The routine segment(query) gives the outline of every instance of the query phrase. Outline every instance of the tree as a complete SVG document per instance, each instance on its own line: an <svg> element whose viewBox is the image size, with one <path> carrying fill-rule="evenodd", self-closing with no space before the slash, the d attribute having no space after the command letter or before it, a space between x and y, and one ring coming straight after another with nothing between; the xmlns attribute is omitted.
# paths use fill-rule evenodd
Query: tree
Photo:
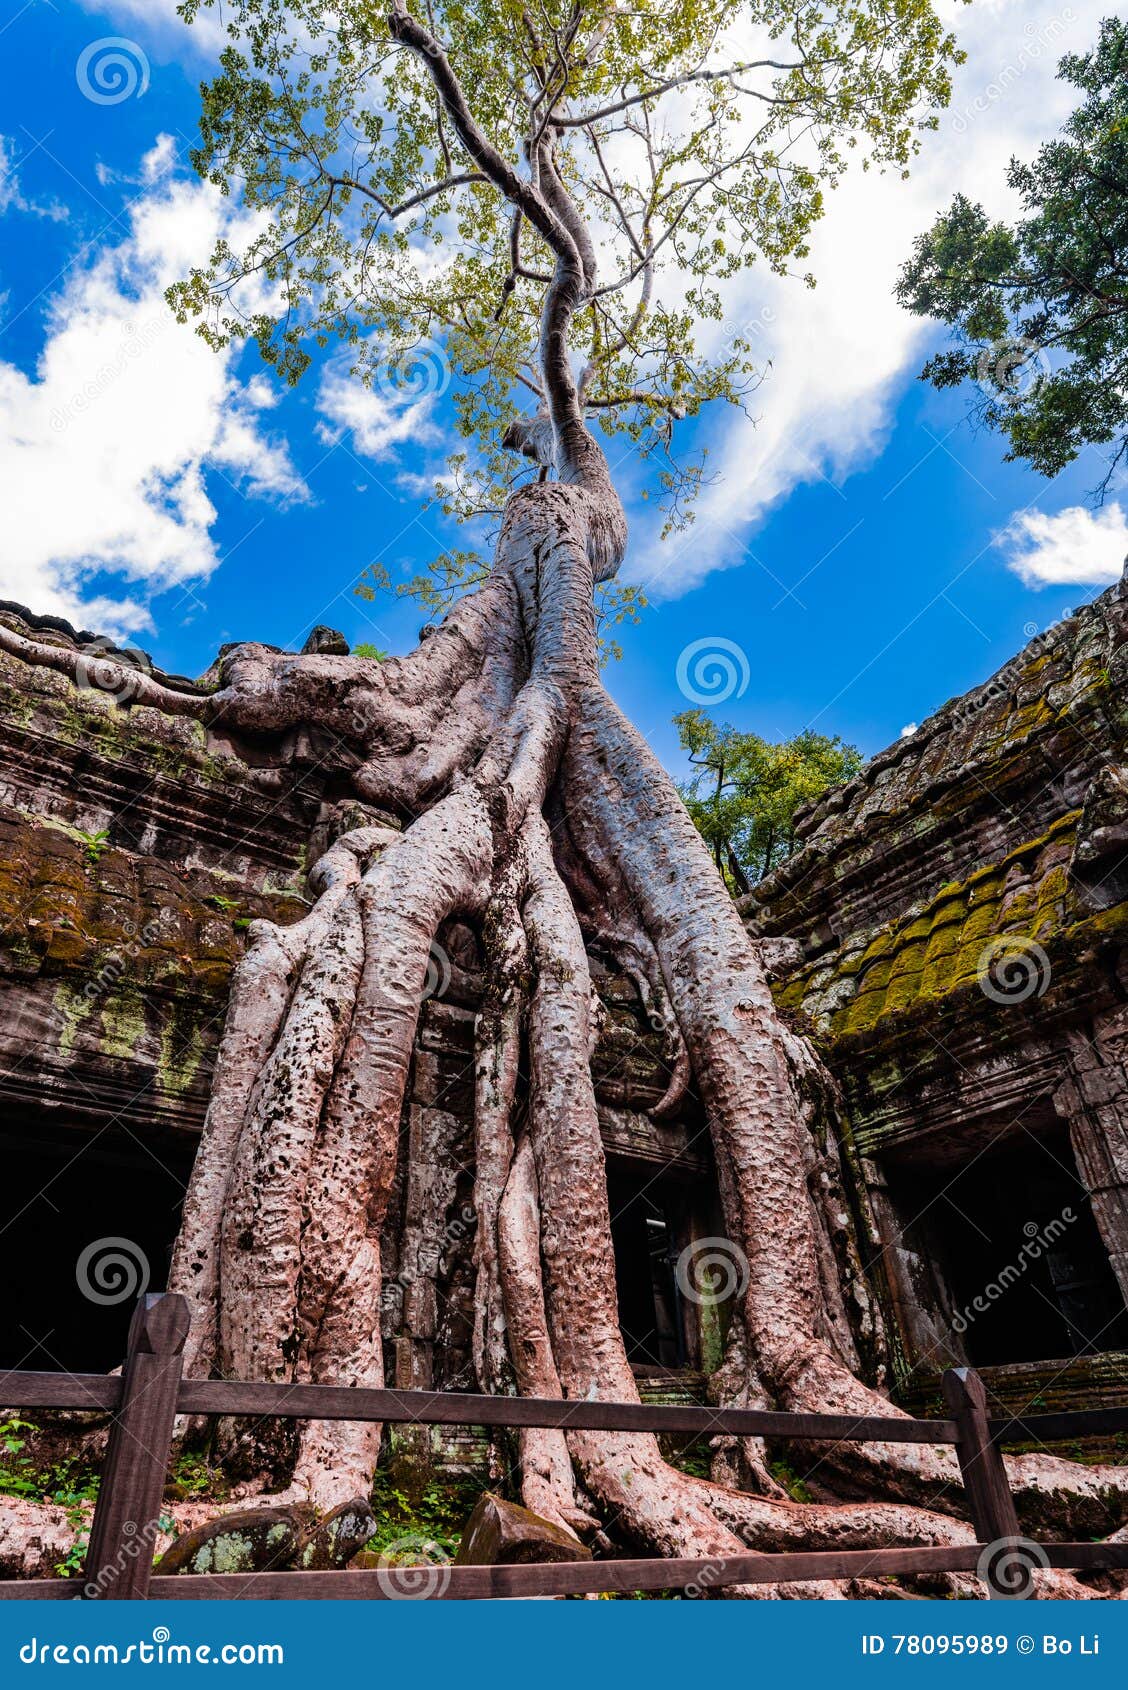
<svg viewBox="0 0 1128 1690"><path fill-rule="evenodd" d="M864 1415L889 1405L860 1381L841 1282L862 1272L833 1194L833 1088L809 1049L778 1017L757 953L670 780L600 682L592 597L623 560L627 527L600 438L650 445L712 397L737 398L752 366L738 332L701 351L692 331L723 318L718 282L758 256L780 271L793 265L852 148L902 169L947 89L954 44L924 0L540 0L438 0L425 9L306 0L224 0L228 44L218 77L204 90L199 170L248 208L245 244L224 243L173 297L214 345L247 335L288 379L302 374L310 344L341 335L374 379L421 359L451 359L467 453L452 468L452 508L501 517L491 571L410 654L383 662L240 646L224 654L218 690L204 699L137 677L136 702L223 721L225 730L303 742L308 724L371 821L350 820L310 872L313 908L291 928L255 921L238 971L169 1283L194 1301L190 1373L381 1384L379 1236L395 1173L404 1092L435 934L454 915L474 924L487 957L488 993L476 1019L474 1360L481 1389L636 1400L617 1313L608 1198L590 1064L595 1021L586 939L631 973L669 1045L670 1085L655 1114L674 1112L692 1081L710 1126L726 1223L745 1289L715 1386L727 1400ZM741 1491L675 1471L649 1436L528 1431L520 1442L523 1497L538 1512L583 1533L595 1510L659 1554L715 1555L749 1546L972 1541L969 1526L902 1501L799 1505L782 1496L750 1440L740 1453ZM369 1487L380 1429L336 1422L302 1426L290 1490L328 1507ZM961 1485L952 1453L897 1445L827 1450L819 1474L918 1502ZM1067 1513L1070 1496L1116 1494L1116 1474L1028 1456L1013 1465L1015 1488ZM2 631L5 648L64 669L71 657Z"/></svg>
<svg viewBox="0 0 1128 1690"><path fill-rule="evenodd" d="M958 194L928 232L919 237L899 281L898 296L910 310L954 325L956 345L928 360L921 375L942 390L971 380L978 390L975 412L1009 440L1008 459L1025 459L1044 475L1054 476L1087 445L1111 449L1098 492L1103 495L1128 454L1128 21L1108 17L1091 54L1062 58L1058 74L1085 95L1057 138L1041 147L1032 165L1012 159L1006 181L1021 197L1025 215L1013 225L990 220L983 207Z"/></svg>
<svg viewBox="0 0 1128 1690"><path fill-rule="evenodd" d="M745 893L791 853L795 844L793 822L798 807L820 796L830 786L853 778L865 761L855 747L808 729L781 743L771 743L755 734L716 724L699 708L675 716L680 743L698 772L677 788L696 827L711 849L717 869L736 892Z"/></svg>

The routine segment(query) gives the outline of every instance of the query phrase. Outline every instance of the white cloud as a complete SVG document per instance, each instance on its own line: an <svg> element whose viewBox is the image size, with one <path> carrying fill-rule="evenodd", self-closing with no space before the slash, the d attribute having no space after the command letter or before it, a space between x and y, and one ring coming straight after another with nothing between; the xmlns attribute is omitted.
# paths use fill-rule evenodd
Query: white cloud
<svg viewBox="0 0 1128 1690"><path fill-rule="evenodd" d="M1054 0L989 0L965 9L944 1L969 58L956 75L953 101L906 182L895 174L854 173L829 197L827 214L815 233L809 265L819 283L812 292L793 279L772 278L759 267L744 275L729 295L726 332L745 332L770 368L750 404L756 423L727 411L714 421L710 469L718 477L701 499L698 521L688 533L660 546L645 532L636 534L635 557L658 596L677 597L715 569L742 563L748 537L774 505L799 485L825 478L838 483L881 450L892 422L894 398L921 363L930 327L901 309L893 297L894 282L914 240L959 190L1004 216L1016 210L1004 181L1010 156L1027 156L1052 135L1077 97L1053 75L1062 54L1091 47L1109 0L1076 0L1063 11Z"/></svg>
<svg viewBox="0 0 1128 1690"><path fill-rule="evenodd" d="M48 218L53 221L65 221L68 215L67 209L55 201L39 203L26 199L21 185L19 149L10 138L0 133L0 215L12 211Z"/></svg>
<svg viewBox="0 0 1128 1690"><path fill-rule="evenodd" d="M909 722L902 727L898 738L905 739L910 737L917 732L918 725L916 722Z"/></svg>
<svg viewBox="0 0 1128 1690"><path fill-rule="evenodd" d="M95 14L98 19L108 18L122 30L139 27L146 40L175 45L177 50L184 51L191 44L196 51L216 53L227 43L222 6L202 8L191 25L187 25L179 15L180 0L79 0L82 10Z"/></svg>
<svg viewBox="0 0 1128 1690"><path fill-rule="evenodd" d="M1037 511L1017 513L995 539L995 544L1005 551L1007 564L1027 585L1035 588L1053 584L1083 584L1106 585L1120 579L1128 553L1128 517L1119 504L1113 501L1096 511L1075 505L1050 516Z"/></svg>
<svg viewBox="0 0 1128 1690"><path fill-rule="evenodd" d="M325 420L317 426L320 439L333 445L350 433L356 450L376 460L395 457L397 448L408 444L419 447L435 446L443 437L432 417L441 386L425 387L423 391L397 392L394 387L365 387L357 376L350 374L351 362L339 361L326 370L318 389L317 406Z"/></svg>
<svg viewBox="0 0 1128 1690"><path fill-rule="evenodd" d="M228 209L212 190L193 183L165 181L134 202L128 236L72 275L50 305L45 340L34 374L0 361L0 448L4 469L4 521L0 536L0 596L125 633L151 624L147 601L170 586L206 578L219 562L211 530L217 514L208 494L204 471L212 466L247 493L297 499L309 496L283 445L264 437L259 426L260 388L237 382L229 355L212 354L189 326L176 325L162 296L165 287L211 247ZM160 141L144 167L154 171L163 154ZM121 578L120 597L106 581L105 576Z"/></svg>

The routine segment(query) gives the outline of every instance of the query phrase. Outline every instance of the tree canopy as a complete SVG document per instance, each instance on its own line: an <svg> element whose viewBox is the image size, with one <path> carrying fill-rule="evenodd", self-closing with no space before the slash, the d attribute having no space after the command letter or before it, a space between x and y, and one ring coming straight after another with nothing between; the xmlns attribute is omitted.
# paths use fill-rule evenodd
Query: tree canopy
<svg viewBox="0 0 1128 1690"><path fill-rule="evenodd" d="M786 858L794 848L794 818L799 807L858 773L865 761L858 748L809 729L775 744L755 734L715 723L699 708L675 716L680 742L696 772L677 788L694 822L711 849L716 865L732 889L742 894Z"/></svg>
<svg viewBox="0 0 1128 1690"><path fill-rule="evenodd" d="M1008 459L1025 459L1046 476L1054 476L1087 445L1108 449L1102 494L1128 453L1128 21L1107 18L1092 53L1062 58L1058 74L1084 95L1057 138L1042 146L1031 164L1012 159L1006 181L1020 194L1025 215L1013 224L991 220L981 206L959 194L916 245L899 281L899 297L912 311L953 324L955 344L929 360L921 375L940 389L975 382L977 415L1009 440Z"/></svg>
<svg viewBox="0 0 1128 1690"><path fill-rule="evenodd" d="M904 168L950 92L949 68L960 55L929 0L640 0L628 8L609 0L431 0L416 16L404 1L222 0L227 41L218 75L205 87L196 170L246 209L206 263L170 291L176 310L217 347L248 337L289 382L302 376L313 348L345 343L357 373L391 403L452 382L451 399L460 441L435 484L443 509L459 518L496 517L516 480L538 472L504 449L504 424L517 413L544 411L543 317L558 255L553 230L566 229L583 263L586 285L566 337L584 417L646 459L670 521L682 520L703 473L702 459L674 453L674 427L715 397L739 405L761 374L740 323L726 320L723 283L757 259L784 273L803 261L811 230L854 148L865 163ZM457 548L437 560L429 584L439 610L483 572L481 555ZM189 21L219 0L183 0Z"/></svg>

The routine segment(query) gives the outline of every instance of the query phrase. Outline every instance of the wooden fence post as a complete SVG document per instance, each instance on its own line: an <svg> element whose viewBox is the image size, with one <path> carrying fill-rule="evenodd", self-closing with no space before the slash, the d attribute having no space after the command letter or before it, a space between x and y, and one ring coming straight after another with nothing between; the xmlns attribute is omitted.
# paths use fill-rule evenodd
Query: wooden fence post
<svg viewBox="0 0 1128 1690"><path fill-rule="evenodd" d="M978 1373L968 1367L945 1370L942 1383L945 1402L959 1430L956 1452L978 1541L989 1546L1020 1538L1019 1523L1001 1452L991 1439L988 1423L986 1390ZM986 1576L994 1594L1007 1594L996 1583L993 1575L996 1559L986 1564Z"/></svg>
<svg viewBox="0 0 1128 1690"><path fill-rule="evenodd" d="M153 1293L140 1298L131 1323L120 1405L112 1424L86 1557L83 1594L89 1598L142 1599L147 1597L171 1446L190 1312L186 1299L177 1294Z"/></svg>

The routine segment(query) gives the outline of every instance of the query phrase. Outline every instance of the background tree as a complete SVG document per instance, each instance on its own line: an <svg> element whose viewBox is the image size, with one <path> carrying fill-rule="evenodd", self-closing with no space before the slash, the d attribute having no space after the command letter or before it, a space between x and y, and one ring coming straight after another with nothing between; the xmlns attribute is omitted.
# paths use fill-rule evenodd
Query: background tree
<svg viewBox="0 0 1128 1690"><path fill-rule="evenodd" d="M755 734L715 723L698 707L675 716L680 743L698 772L677 787L695 825L711 849L717 867L733 891L742 895L794 850L793 821L798 808L821 795L829 787L854 777L865 763L857 748L809 729L775 744Z"/></svg>
<svg viewBox="0 0 1128 1690"><path fill-rule="evenodd" d="M864 1414L888 1405L862 1383L842 1286L862 1271L835 1190L834 1092L810 1051L779 1019L756 951L669 778L601 685L592 598L623 561L627 526L603 447L665 450L679 421L715 396L737 401L752 369L741 335L724 330L718 283L758 257L780 271L793 266L851 150L903 169L948 84L954 45L925 0L472 0L377 8L345 0L223 0L228 46L204 98L198 168L224 192L241 195L248 219L172 297L215 346L247 336L286 379L298 379L314 345L342 337L372 380L422 380L449 358L463 447L446 482L453 512L501 519L491 570L411 654L382 662L241 646L225 653L209 698L136 678L131 698L290 747L318 741L328 773L353 796L338 808L343 831L311 868L312 910L290 928L256 921L236 979L169 1282L195 1304L188 1369L258 1379L383 1383L381 1239L399 1155L404 1094L438 932L455 917L477 932L488 987L475 1022L475 1371L482 1390L636 1400L618 1317L605 1167L590 1062L596 1028L587 946L632 975L667 1048L669 1085L654 1114L676 1113L692 1081L712 1137L727 1233L744 1290L715 1389L727 1400ZM747 1547L972 1541L968 1525L904 1503L801 1505L779 1495L755 1446L742 1450L742 1491L676 1472L643 1435L527 1431L520 1442L522 1496L533 1509L581 1533L600 1515L659 1553L711 1556ZM378 1456L380 1428L337 1422L304 1425L283 1493L330 1506L367 1491ZM960 1495L952 1453L893 1444L824 1451L819 1476L909 1499ZM1064 1517L1079 1495L1118 1496L1119 1473L1026 1456L1011 1465L1016 1491ZM284 1455L256 1425L227 1447L273 1478ZM74 656L0 630L4 649L65 669ZM694 472L664 468L675 505Z"/></svg>
<svg viewBox="0 0 1128 1690"><path fill-rule="evenodd" d="M1109 449L1099 491L1103 495L1128 453L1128 21L1108 17L1091 54L1062 58L1058 74L1085 95L1058 138L1044 145L1030 165L1013 159L1006 180L1021 196L1025 215L1013 225L990 220L982 206L960 195L919 240L899 282L898 297L910 310L954 325L956 345L928 360L921 375L942 390L971 380L977 386L976 414L1009 439L1008 459L1026 459L1043 474L1053 477L1087 445Z"/></svg>

